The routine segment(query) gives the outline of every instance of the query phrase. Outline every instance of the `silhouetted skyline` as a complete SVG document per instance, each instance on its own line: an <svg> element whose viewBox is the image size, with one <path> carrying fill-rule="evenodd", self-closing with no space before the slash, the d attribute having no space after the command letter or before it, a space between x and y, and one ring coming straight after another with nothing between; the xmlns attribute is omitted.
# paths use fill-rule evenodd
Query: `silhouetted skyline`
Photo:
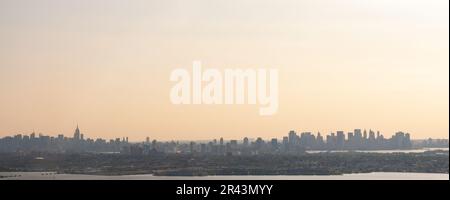
<svg viewBox="0 0 450 200"><path fill-rule="evenodd" d="M149 137L140 142L129 142L128 137L117 138L108 140L100 138L93 139L85 137L77 125L72 137L65 136L61 134L56 137L47 136L42 134L37 135L34 132L29 135L24 135L20 134L6 137L0 139L0 151L9 152L30 152L34 151L55 152L109 152L132 153L142 154L151 152L172 153L191 153L214 154L230 154L234 155L249 154L283 154L300 153L309 150L385 150L408 149L420 147L448 147L448 140L444 139L432 140L431 138L420 143L413 143L411 139L411 135L400 131L389 137L386 137L378 131L355 129L350 132L339 131L325 135L318 133L315 135L310 132L302 132L299 134L292 130L287 135L280 138L273 138L266 140L260 137L253 139L243 136L241 140L235 139L226 140L222 137L218 139L213 139L206 141L179 141L175 140L169 141L158 141Z"/></svg>

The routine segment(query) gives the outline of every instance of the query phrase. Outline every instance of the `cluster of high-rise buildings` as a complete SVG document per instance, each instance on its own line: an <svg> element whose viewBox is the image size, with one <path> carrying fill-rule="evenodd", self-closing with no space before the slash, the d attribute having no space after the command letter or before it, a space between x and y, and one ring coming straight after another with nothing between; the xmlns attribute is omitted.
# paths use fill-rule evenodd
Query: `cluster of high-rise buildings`
<svg viewBox="0 0 450 200"><path fill-rule="evenodd" d="M241 141L235 140L231 140L224 142L222 138L218 141L214 140L207 142L192 142L189 144L189 148L185 147L182 149L184 152L199 153L226 154L250 154L273 153L279 154L288 153L294 153L303 152L309 150L366 150L409 149L413 148L409 133L397 132L391 138L387 139L378 132L355 129L354 132L350 132L346 134L342 131L338 131L335 133L331 133L325 137L318 133L315 135L310 132L305 132L298 134L294 131L290 131L287 136L283 137L280 141L277 137L266 141L261 138L259 138L252 140L246 137Z"/></svg>
<svg viewBox="0 0 450 200"><path fill-rule="evenodd" d="M409 133L397 132L389 138L385 138L379 131L366 130L356 129L351 132L337 131L324 136L319 133L315 135L310 132L303 132L299 134L295 131L291 131L283 139L273 138L266 141L261 138L251 139L245 137L241 140L229 140L225 141L223 138L206 141L178 142L180 141L160 142L153 140L151 142L148 136L144 142L134 143L129 143L127 137L119 138L109 141L99 138L95 140L89 138L85 139L77 126L72 138L66 137L62 134L55 137L46 136L41 134L37 136L33 133L29 135L18 135L5 137L0 139L0 152L57 152L61 153L74 152L119 153L130 154L150 154L173 153L209 154L216 155L246 155L269 154L292 154L301 153L310 150L381 150L408 149L415 148L415 144L411 140ZM448 140L429 140L423 141L427 143L418 143L417 147L448 147Z"/></svg>
<svg viewBox="0 0 450 200"><path fill-rule="evenodd" d="M34 132L29 135L18 134L13 136L8 136L0 139L0 152L30 152L34 151L39 152L57 152L61 153L68 152L120 152L122 148L129 145L127 137L107 141L107 140L101 138L95 139L85 138L83 134L80 131L78 125L75 130L72 138L60 134L55 137L43 135L43 134L36 135Z"/></svg>

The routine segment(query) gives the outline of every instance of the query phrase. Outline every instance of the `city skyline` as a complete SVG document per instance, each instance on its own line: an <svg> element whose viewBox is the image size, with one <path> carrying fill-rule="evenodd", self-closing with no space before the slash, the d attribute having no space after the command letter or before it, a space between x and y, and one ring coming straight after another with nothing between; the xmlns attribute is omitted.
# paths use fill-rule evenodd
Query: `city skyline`
<svg viewBox="0 0 450 200"><path fill-rule="evenodd" d="M30 153L35 152L70 153L78 153L82 152L91 153L113 153L142 155L173 154L202 154L225 155L248 155L271 154L301 154L313 150L324 150L328 151L339 150L406 150L417 149L427 147L433 147L448 148L449 143L448 139L431 139L416 141L412 140L410 134L401 131L397 132L391 136L385 136L378 131L355 129L351 132L339 131L328 134L305 132L297 132L292 130L286 135L281 137L266 139L260 137L253 139L244 136L240 139L225 139L222 137L205 141L179 141L175 140L167 141L160 141L147 137L144 141L136 142L130 142L127 136L120 138L107 139L101 138L93 138L85 137L77 125L72 137L60 134L56 137L40 134L36 135L34 132L29 135L17 135L0 138L0 152Z"/></svg>
<svg viewBox="0 0 450 200"><path fill-rule="evenodd" d="M141 139L131 138L125 134L118 137L103 138L95 136L95 134L89 134L90 136L86 137L85 132L81 131L78 124L76 124L76 127L73 133L67 134L62 133L52 134L45 133L33 131L30 133L16 133L7 135L0 138L12 137L20 135L21 136L30 136L39 137L40 135L51 138L65 138L77 140L83 140L91 139L89 140L101 139L106 141L109 140L111 141L119 139L123 141L134 143L138 143L149 140L151 137L151 140L157 140L163 142L171 142L175 141L177 142L206 141L217 140L213 137L207 138L199 138L179 139L175 138L169 139L161 139L154 137L150 134ZM327 132L315 131L306 131L304 130L299 132L293 129L289 129L288 134L293 133L301 135L304 134L308 134L314 136L314 137L321 136L325 138L327 136L336 136L340 134L343 135L346 141L350 136L355 134L355 132L359 132L362 138L367 139L373 136L376 138L380 138L386 139L387 133L374 129L356 128L349 131L340 130L336 130ZM261 138L265 140L278 139L283 139L283 136L278 136L281 134L277 134L273 137L266 137L264 138L259 135L255 134L241 134L240 139L246 138L252 140L252 141ZM406 131L397 130L391 134L399 133L403 133L407 135L412 140L444 139L448 139L448 137L436 138L429 137L427 138L419 138L413 137L413 135ZM230 138L220 136L217 137L227 141L234 140L239 140L239 138Z"/></svg>
<svg viewBox="0 0 450 200"><path fill-rule="evenodd" d="M335 1L331 0L284 0L278 1L256 0L237 1L179 0L155 0L126 2L118 0L66 1L1 0L0 5L0 137L18 133L42 132L50 134L71 133L74 124L79 123L92 136L106 138L115 138L127 134L131 140L139 140L149 135L162 140L174 138L178 139L239 138L243 135L270 138L293 129L327 133L336 129L351 130L355 127L375 127L385 133L394 133L400 129L414 134L415 138L449 138L449 0L398 0L394 1L364 0ZM183 69L191 73L193 61L201 61L203 69L277 69L279 82L278 108L275 115L259 116L259 105L173 105L169 96L173 83L169 78L173 69Z"/></svg>
<svg viewBox="0 0 450 200"><path fill-rule="evenodd" d="M139 142L148 137L162 141L195 141L208 140L213 137L220 137L220 134L224 133L224 135L228 135L224 132L219 130L217 131L212 130L211 134L200 137L196 137L194 138L186 136L169 138L171 137L160 137L160 135L164 135L164 133L138 133L139 137L133 136L128 136L131 142ZM42 129L34 129L34 128L27 131L19 132L15 132L0 134L0 138L19 134L24 135L33 133L37 134L42 134L54 137L56 137L61 134L67 136L73 133L60 131L48 133L49 132L39 131ZM94 138L113 138L122 137L128 134L125 132L112 135L110 134L98 134L88 131L90 136ZM335 133L345 129L331 130L315 129L317 130L305 130L303 131L316 134L318 133L325 134ZM426 135L424 137L416 136L412 135L411 139L416 140L420 140L432 138L449 139L448 135L441 137L430 137ZM378 129L365 128L360 129L368 131L370 130L382 133L387 133L387 131L383 131ZM247 133L247 135L254 139L259 137L262 135L258 135L258 133ZM275 133L271 134L265 134L264 138L271 138L275 137L280 134ZM237 136L233 136L225 137L223 138L232 139L239 138L243 134L237 134ZM391 133L400 132L404 132L399 129L395 129ZM286 130L283 132L288 132L294 129L284 129ZM187 133L181 135L191 135ZM353 130L351 127L347 130ZM302 130L300 129L295 129L296 130ZM78 127L78 124L75 126ZM71 130L70 128L67 129Z"/></svg>
<svg viewBox="0 0 450 200"><path fill-rule="evenodd" d="M222 136L227 134L222 131L218 130L219 131L211 131L211 134L201 137L194 138L190 137L172 137L174 138L166 137L160 137L160 135L164 135L164 133L139 133L140 137L131 136L125 136L133 142L139 142L148 137L162 141L199 141L208 140L215 137L221 137L220 134L224 133ZM33 133L39 135L37 134L42 134L54 137L56 137L59 135L63 135L67 136L73 133L64 132L60 131L60 132L47 133L34 128L29 131L8 133L6 134L0 134L0 138L19 134L24 135ZM305 132L317 134L318 133L325 134L325 135L339 132L343 130L355 130L349 127L349 129L327 130L320 129L312 130L305 130L301 133ZM126 132L113 135L109 137L107 136L102 136L105 134L98 134L92 133L88 131L90 136L94 138L121 138L125 135L127 135ZM430 138L443 139L449 139L448 134L443 137L429 137L431 136L418 137L412 134L411 139L414 140L425 140ZM381 133L387 133L387 131L377 129L367 128L358 128L364 131L375 131ZM246 133L250 138L255 139L262 136L257 133ZM265 134L264 138L270 139L278 136L277 132L272 134ZM237 136L223 137L232 140L241 137L242 134L237 134ZM395 129L391 133L399 132L403 132L405 130ZM284 129L288 132L294 130L302 130L300 129ZM79 125L80 124L76 124L77 130ZM411 131L406 131L407 134ZM347 131L342 131L345 132L347 135ZM185 135L190 135L188 134L182 134ZM85 133L80 133L83 135Z"/></svg>

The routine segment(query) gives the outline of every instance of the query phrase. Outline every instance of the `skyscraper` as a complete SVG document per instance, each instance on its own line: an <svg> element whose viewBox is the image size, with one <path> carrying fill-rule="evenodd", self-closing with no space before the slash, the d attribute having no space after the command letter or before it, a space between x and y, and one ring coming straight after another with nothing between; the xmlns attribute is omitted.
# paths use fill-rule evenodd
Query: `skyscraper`
<svg viewBox="0 0 450 200"><path fill-rule="evenodd" d="M80 140L80 131L78 125L78 123L76 129L74 133L74 138L73 136L74 140Z"/></svg>
<svg viewBox="0 0 450 200"><path fill-rule="evenodd" d="M297 139L297 135L295 131L291 130L288 135L289 139L289 143L292 147L293 146L297 144L297 140L295 139Z"/></svg>
<svg viewBox="0 0 450 200"><path fill-rule="evenodd" d="M345 136L344 131L339 131L335 132L337 133L337 142L336 147L339 149L343 149L344 147L345 140Z"/></svg>

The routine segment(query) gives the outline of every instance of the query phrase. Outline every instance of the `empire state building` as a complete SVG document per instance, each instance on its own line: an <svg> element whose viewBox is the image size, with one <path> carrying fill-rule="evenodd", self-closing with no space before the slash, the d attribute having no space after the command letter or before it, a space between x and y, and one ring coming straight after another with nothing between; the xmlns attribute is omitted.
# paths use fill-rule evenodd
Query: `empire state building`
<svg viewBox="0 0 450 200"><path fill-rule="evenodd" d="M78 124L74 133L74 140L80 140L80 131L78 126Z"/></svg>

